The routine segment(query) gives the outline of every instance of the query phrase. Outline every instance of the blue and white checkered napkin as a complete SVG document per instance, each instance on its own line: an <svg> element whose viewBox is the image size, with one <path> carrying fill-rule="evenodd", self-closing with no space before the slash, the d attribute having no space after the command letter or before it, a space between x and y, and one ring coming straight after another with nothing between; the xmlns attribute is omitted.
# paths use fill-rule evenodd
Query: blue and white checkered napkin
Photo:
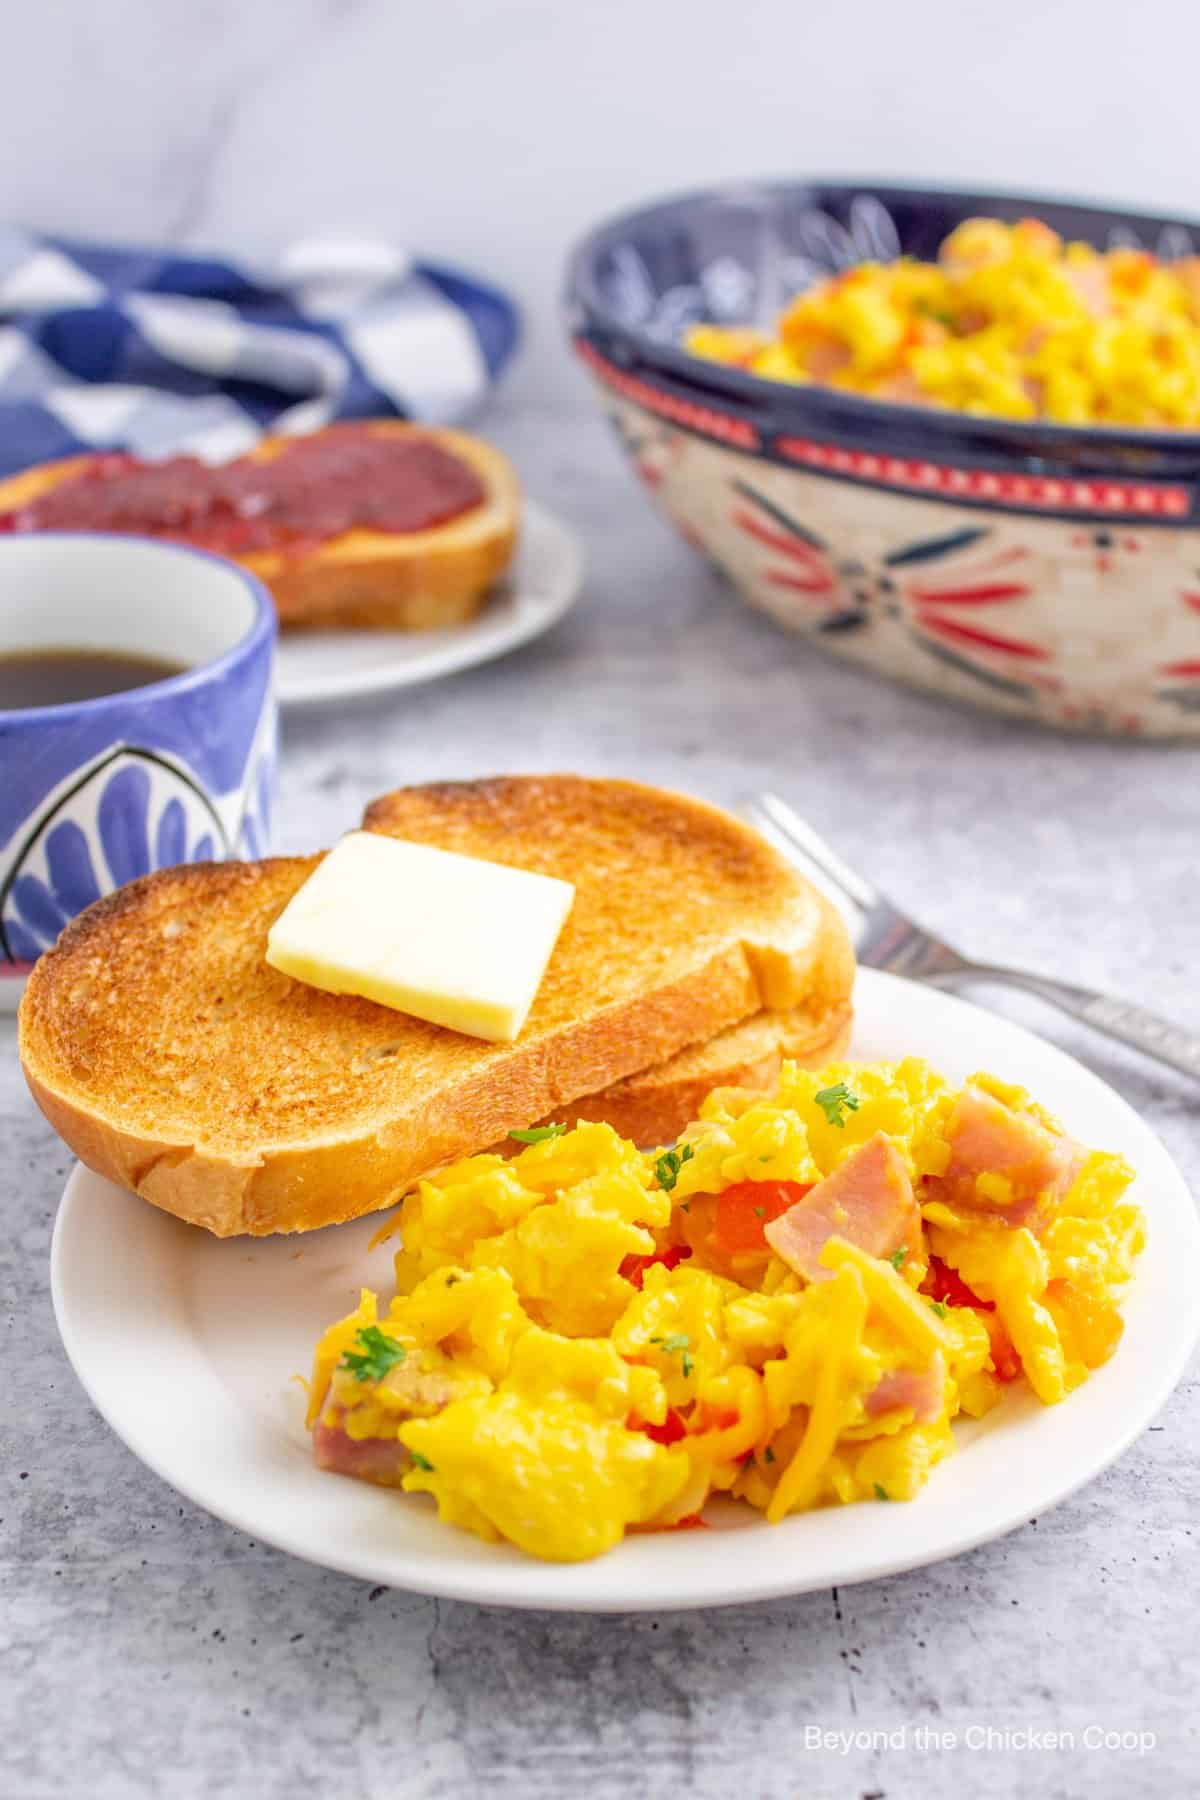
<svg viewBox="0 0 1200 1800"><path fill-rule="evenodd" d="M0 228L0 476L43 460L95 449L123 449L151 458L182 451L217 461L238 455L266 431L303 432L339 418L395 415L445 423L466 416L479 404L515 346L519 327L513 302L494 289L376 242L310 241L295 246L272 272L214 259L88 245Z"/></svg>

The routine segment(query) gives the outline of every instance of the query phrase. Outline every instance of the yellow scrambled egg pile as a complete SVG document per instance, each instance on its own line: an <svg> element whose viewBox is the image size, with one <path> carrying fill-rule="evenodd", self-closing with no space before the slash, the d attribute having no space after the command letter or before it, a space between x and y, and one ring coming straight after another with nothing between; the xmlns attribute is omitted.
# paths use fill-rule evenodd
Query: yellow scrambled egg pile
<svg viewBox="0 0 1200 1800"><path fill-rule="evenodd" d="M830 1502L911 1499L952 1444L951 1419L988 1412L1010 1381L1026 1379L1043 1402L1058 1401L1116 1348L1121 1326L1114 1301L1144 1240L1140 1212L1121 1198L1132 1174L1120 1158L1077 1147L1019 1091L982 1076L957 1094L923 1061L830 1068L818 1074L786 1066L774 1093L716 1090L673 1150L645 1153L601 1123L554 1129L513 1156L475 1155L422 1182L398 1209L397 1294L382 1314L373 1293L319 1341L308 1413L321 1465L435 1497L442 1519L544 1558L575 1561L608 1551L629 1530L694 1524L710 1494L732 1494L771 1519ZM971 1169L973 1149L998 1166Z"/></svg>
<svg viewBox="0 0 1200 1800"><path fill-rule="evenodd" d="M786 382L814 382L874 397L1018 419L1147 427L1194 427L1200 424L1200 257L1164 263L1141 249L1117 248L1103 253L1082 242L1067 243L1036 219L1011 225L979 217L963 222L943 243L936 264L907 259L859 265L804 292L784 311L774 335L739 327L699 326L685 340L693 354Z"/></svg>

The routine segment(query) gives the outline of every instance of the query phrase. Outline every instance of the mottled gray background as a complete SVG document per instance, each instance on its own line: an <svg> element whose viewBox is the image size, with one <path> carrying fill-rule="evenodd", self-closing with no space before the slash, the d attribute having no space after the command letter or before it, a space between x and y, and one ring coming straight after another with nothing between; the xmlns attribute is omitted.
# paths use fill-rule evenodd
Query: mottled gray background
<svg viewBox="0 0 1200 1800"><path fill-rule="evenodd" d="M49 1228L69 1163L23 1092L7 1024L0 1029L4 1374L1 1396L0 1791L24 1797L390 1795L789 1796L1181 1796L1196 1791L1200 1758L1195 1719L1195 1458L1200 1421L1194 1372L1149 1433L1082 1495L1003 1541L946 1565L869 1586L732 1611L622 1619L495 1612L390 1593L292 1561L197 1513L137 1463L93 1413L64 1361L51 1318L46 1275ZM281 847L305 848L345 828L370 794L407 780L508 769L567 768L642 775L732 803L767 782L792 795L821 830L929 921L979 951L1147 999L1200 1029L1195 837L1197 751L1056 738L903 694L820 657L743 612L642 505L599 423L525 408L489 420L537 495L572 519L586 541L590 567L582 605L551 636L510 660L341 715L295 715L285 728ZM1018 1000L1012 1009L1088 1061L1150 1118L1193 1181L1200 1161L1194 1091ZM1084 1731L1089 1725L1157 1734L1151 1754L916 1748L914 1730ZM907 1748L810 1749L806 1728L880 1733L908 1726ZM696 1555L721 1553L700 1535Z"/></svg>

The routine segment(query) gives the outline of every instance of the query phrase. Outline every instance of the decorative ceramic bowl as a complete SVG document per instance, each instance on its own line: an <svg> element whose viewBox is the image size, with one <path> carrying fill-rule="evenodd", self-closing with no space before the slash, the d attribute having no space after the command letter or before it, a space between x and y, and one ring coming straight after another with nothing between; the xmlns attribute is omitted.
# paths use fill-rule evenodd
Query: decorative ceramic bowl
<svg viewBox="0 0 1200 1800"><path fill-rule="evenodd" d="M0 537L0 654L58 649L115 651L183 666L183 673L87 701L0 711L0 1011L13 1008L29 968L77 911L140 874L177 863L262 855L268 847L274 778L276 719L272 677L276 622L271 600L257 579L228 561L198 551L112 535Z"/></svg>
<svg viewBox="0 0 1200 1800"><path fill-rule="evenodd" d="M1149 736L1200 736L1200 433L1022 423L871 400L814 386L786 385L694 358L680 348L681 335L696 321L767 324L811 280L868 258L932 257L947 233L969 216L1040 217L1067 238L1141 244L1168 258L1200 249L1200 227L1158 217L1032 198L847 185L786 183L703 192L630 213L596 230L573 254L566 298L572 336L640 478L685 538L723 570L749 603L842 656L921 688L1060 727Z"/></svg>

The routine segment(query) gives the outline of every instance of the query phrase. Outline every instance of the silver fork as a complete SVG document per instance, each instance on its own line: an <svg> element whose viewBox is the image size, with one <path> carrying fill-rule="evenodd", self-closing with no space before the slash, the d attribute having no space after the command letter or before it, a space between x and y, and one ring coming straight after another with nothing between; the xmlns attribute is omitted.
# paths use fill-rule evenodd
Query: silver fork
<svg viewBox="0 0 1200 1800"><path fill-rule="evenodd" d="M788 804L770 792L754 798L749 809L755 821L811 879L849 912L860 963L915 980L948 986L977 981L1000 983L1030 992L1090 1027L1200 1080L1200 1038L1134 1004L1032 972L971 960L900 912L890 901L844 863Z"/></svg>

